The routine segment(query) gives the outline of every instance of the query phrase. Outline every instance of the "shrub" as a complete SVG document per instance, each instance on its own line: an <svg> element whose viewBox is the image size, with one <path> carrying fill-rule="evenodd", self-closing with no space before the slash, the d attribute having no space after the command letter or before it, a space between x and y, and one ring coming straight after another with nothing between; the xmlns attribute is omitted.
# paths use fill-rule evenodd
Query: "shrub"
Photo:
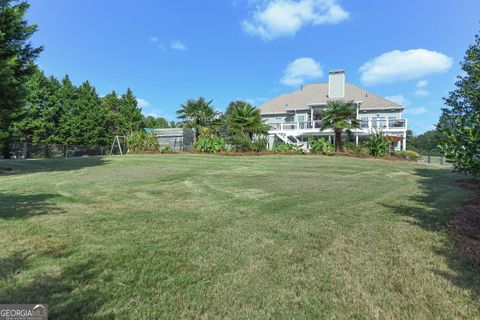
<svg viewBox="0 0 480 320"><path fill-rule="evenodd" d="M163 153L168 153L173 152L173 148L169 145L165 145L160 147L160 152Z"/></svg>
<svg viewBox="0 0 480 320"><path fill-rule="evenodd" d="M364 146L348 145L349 146L345 146L344 151L348 153L351 153L355 155L369 155L370 153L368 148Z"/></svg>
<svg viewBox="0 0 480 320"><path fill-rule="evenodd" d="M282 143L278 143L280 144L275 144L273 148L271 149L275 152L282 153L296 152L299 153L303 153L303 149L299 146L292 144Z"/></svg>
<svg viewBox="0 0 480 320"><path fill-rule="evenodd" d="M310 152L316 154L327 154L332 153L336 150L335 149L334 145L323 138L314 138L310 137L308 140L310 147Z"/></svg>
<svg viewBox="0 0 480 320"><path fill-rule="evenodd" d="M213 136L199 136L195 144L195 149L196 151L212 153L216 153L222 151L224 151L226 147L224 139L219 137Z"/></svg>
<svg viewBox="0 0 480 320"><path fill-rule="evenodd" d="M419 160L421 156L416 152L412 150L407 150L405 151L396 151L395 154L396 156L407 159L408 160L418 161Z"/></svg>
<svg viewBox="0 0 480 320"><path fill-rule="evenodd" d="M234 147L234 150L238 152L247 152L252 150L254 146L252 141L248 134L242 133L238 133L234 135L232 143Z"/></svg>
<svg viewBox="0 0 480 320"><path fill-rule="evenodd" d="M158 141L154 133L147 133L142 131L130 132L126 137L126 140L128 149L128 153L149 152L155 151L159 151L159 146Z"/></svg>
<svg viewBox="0 0 480 320"><path fill-rule="evenodd" d="M258 137L252 144L252 151L254 151L258 152L266 150L268 147L268 137L262 136L264 137Z"/></svg>
<svg viewBox="0 0 480 320"><path fill-rule="evenodd" d="M374 134L369 135L364 144L364 146L369 149L368 150L369 154L376 157L383 157L388 155L391 142L389 139L382 135L378 133Z"/></svg>

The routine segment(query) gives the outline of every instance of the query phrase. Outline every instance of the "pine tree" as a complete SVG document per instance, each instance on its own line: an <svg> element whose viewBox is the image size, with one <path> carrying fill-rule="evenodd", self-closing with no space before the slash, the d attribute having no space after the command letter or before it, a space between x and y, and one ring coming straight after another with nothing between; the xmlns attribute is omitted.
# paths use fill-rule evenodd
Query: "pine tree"
<svg viewBox="0 0 480 320"><path fill-rule="evenodd" d="M125 135L131 132L138 131L142 130L144 126L143 122L143 118L140 107L138 109L138 104L136 99L131 89L128 88L127 92L121 96L120 100L120 104L118 122L118 126L117 130L118 134Z"/></svg>
<svg viewBox="0 0 480 320"><path fill-rule="evenodd" d="M8 128L12 119L12 115L24 104L26 96L26 84L28 80L35 71L35 66L34 61L43 49L42 47L34 48L28 41L37 29L37 25L28 25L25 16L29 6L26 2L21 2L17 4L11 4L17 1L7 0L0 0L0 141L4 146L3 153L5 157L9 157L8 138L9 137Z"/></svg>
<svg viewBox="0 0 480 320"><path fill-rule="evenodd" d="M89 145L105 145L108 143L107 132L107 114L106 109L103 108L102 102L95 89L87 80L78 88L78 94L77 109L74 116L80 118L75 122L80 125L77 127L75 132L77 143Z"/></svg>
<svg viewBox="0 0 480 320"><path fill-rule="evenodd" d="M79 116L78 103L78 98L79 96L78 89L71 81L67 74L61 81L60 98L63 110L60 121L60 137L63 143L72 144L76 144L80 142L78 138L80 134L81 126L80 122L82 118Z"/></svg>
<svg viewBox="0 0 480 320"><path fill-rule="evenodd" d="M108 94L102 98L102 103L104 108L106 112L106 117L108 132L109 137L111 138L118 135L118 124L119 118L120 100L116 92L113 91L109 94Z"/></svg>
<svg viewBox="0 0 480 320"><path fill-rule="evenodd" d="M60 83L56 78L52 77L46 78L43 72L37 71L27 84L28 93L25 105L15 116L15 121L12 125L12 131L14 136L20 141L54 143L60 143L62 140L60 134L60 119L62 112L62 107L60 97Z"/></svg>

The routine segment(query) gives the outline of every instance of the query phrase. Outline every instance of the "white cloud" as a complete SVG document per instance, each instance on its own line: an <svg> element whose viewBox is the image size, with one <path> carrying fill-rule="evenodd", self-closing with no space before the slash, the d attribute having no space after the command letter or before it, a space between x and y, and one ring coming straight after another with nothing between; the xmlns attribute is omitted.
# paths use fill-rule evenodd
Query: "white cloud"
<svg viewBox="0 0 480 320"><path fill-rule="evenodd" d="M146 108L150 106L150 102L146 100L141 98L137 98L136 100L137 100L138 107L142 108Z"/></svg>
<svg viewBox="0 0 480 320"><path fill-rule="evenodd" d="M188 49L186 45L180 41L176 40L177 41L172 41L170 44L170 48L174 50L177 50L184 51Z"/></svg>
<svg viewBox="0 0 480 320"><path fill-rule="evenodd" d="M427 75L449 71L453 63L453 59L439 52L422 49L414 49L405 51L396 50L385 53L362 65L359 70L361 73L361 80L364 85L373 85L385 83L391 83L399 81L418 79Z"/></svg>
<svg viewBox="0 0 480 320"><path fill-rule="evenodd" d="M298 86L304 83L305 81L317 78L321 78L323 76L323 72L321 66L318 62L311 58L303 57L304 58L299 58L290 63L284 70L284 74L280 82L284 85L289 86Z"/></svg>
<svg viewBox="0 0 480 320"><path fill-rule="evenodd" d="M151 43L157 43L159 40L159 38L157 37L150 37L148 41Z"/></svg>
<svg viewBox="0 0 480 320"><path fill-rule="evenodd" d="M294 36L303 26L308 25L336 24L349 18L349 12L345 11L337 2L337 0L272 0L268 1L263 1L261 5L257 5L250 18L243 21L242 24L244 31L250 34L261 37L265 40L270 40L285 36Z"/></svg>
<svg viewBox="0 0 480 320"><path fill-rule="evenodd" d="M408 107L410 108L406 108L404 112L405 114L416 115L424 114L424 113L428 112L428 109L424 107Z"/></svg>

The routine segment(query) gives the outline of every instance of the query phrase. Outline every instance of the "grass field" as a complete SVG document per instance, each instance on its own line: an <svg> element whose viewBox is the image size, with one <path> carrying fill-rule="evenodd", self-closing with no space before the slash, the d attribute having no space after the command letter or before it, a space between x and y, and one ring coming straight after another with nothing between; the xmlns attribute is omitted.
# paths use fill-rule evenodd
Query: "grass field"
<svg viewBox="0 0 480 320"><path fill-rule="evenodd" d="M286 156L233 157L198 155L139 155L137 156L0 162L0 167L10 167L12 171L0 171L0 303L47 303L52 319L105 318L145 319L168 318L288 318L423 319L480 318L480 272L472 267L467 258L457 251L444 226L468 192L454 185L459 176L438 167L412 163L340 157Z"/></svg>

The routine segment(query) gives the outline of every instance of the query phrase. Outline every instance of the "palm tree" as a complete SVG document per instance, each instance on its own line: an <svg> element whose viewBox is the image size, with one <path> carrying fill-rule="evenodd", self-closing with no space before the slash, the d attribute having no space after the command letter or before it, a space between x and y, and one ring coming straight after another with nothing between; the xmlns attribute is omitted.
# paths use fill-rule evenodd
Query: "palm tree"
<svg viewBox="0 0 480 320"><path fill-rule="evenodd" d="M333 129L335 134L335 140L336 152L341 152L342 150L341 137L344 130L348 132L353 129L360 128L360 121L356 117L356 109L353 101L346 102L339 100L332 100L327 103L327 108L323 112L322 126L321 130L329 129Z"/></svg>
<svg viewBox="0 0 480 320"><path fill-rule="evenodd" d="M226 119L229 129L229 131L235 134L242 133L246 134L252 139L254 134L266 134L269 128L261 117L259 110L246 102L240 103L237 101L232 109Z"/></svg>
<svg viewBox="0 0 480 320"><path fill-rule="evenodd" d="M195 130L195 134L197 137L202 127L209 127L216 124L218 117L219 113L215 111L212 105L212 100L207 101L202 96L198 99L190 99L186 101L176 113L178 117L181 121L184 126Z"/></svg>

